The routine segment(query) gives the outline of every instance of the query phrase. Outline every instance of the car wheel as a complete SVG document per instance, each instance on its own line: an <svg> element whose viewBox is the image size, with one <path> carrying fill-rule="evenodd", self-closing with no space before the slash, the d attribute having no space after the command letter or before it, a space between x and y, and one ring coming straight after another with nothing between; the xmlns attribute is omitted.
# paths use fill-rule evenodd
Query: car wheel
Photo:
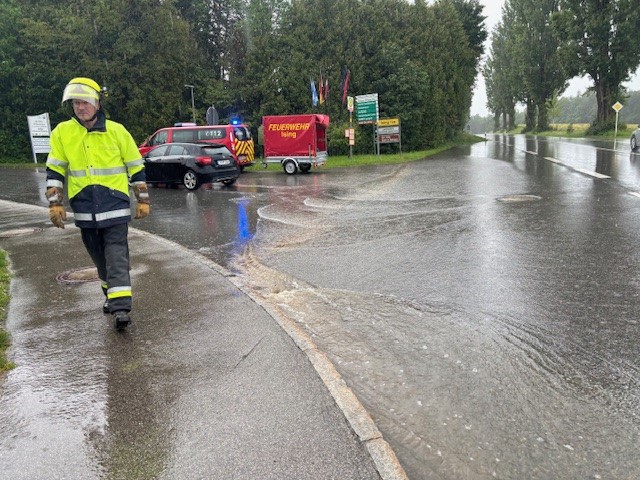
<svg viewBox="0 0 640 480"><path fill-rule="evenodd" d="M300 171L304 173L308 173L311 169L311 164L307 163L301 163L299 166Z"/></svg>
<svg viewBox="0 0 640 480"><path fill-rule="evenodd" d="M200 182L197 176L193 170L187 170L183 177L183 184L187 190L196 190L200 186Z"/></svg>
<svg viewBox="0 0 640 480"><path fill-rule="evenodd" d="M632 151L636 151L638 147L637 140L635 136L636 135L632 135L630 142L630 146Z"/></svg>
<svg viewBox="0 0 640 480"><path fill-rule="evenodd" d="M235 183L236 181L235 177L234 179L230 179L222 180L222 182L225 186L229 186Z"/></svg>
<svg viewBox="0 0 640 480"><path fill-rule="evenodd" d="M283 164L283 168L285 173L291 175L295 174L297 170L297 166L293 160L286 160Z"/></svg>

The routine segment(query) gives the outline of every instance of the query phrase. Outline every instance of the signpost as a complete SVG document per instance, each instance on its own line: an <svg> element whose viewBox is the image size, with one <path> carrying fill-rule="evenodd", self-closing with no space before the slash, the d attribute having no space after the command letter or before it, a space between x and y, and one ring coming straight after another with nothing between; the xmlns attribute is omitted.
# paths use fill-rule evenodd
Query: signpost
<svg viewBox="0 0 640 480"><path fill-rule="evenodd" d="M617 102L611 107L615 110L616 114L615 128L614 139L614 151L616 148L617 137L618 125L618 116L619 112L623 107L623 105L619 102Z"/></svg>
<svg viewBox="0 0 640 480"><path fill-rule="evenodd" d="M212 104L207 110L206 115L207 125L218 125L219 119L219 115L214 105Z"/></svg>
<svg viewBox="0 0 640 480"><path fill-rule="evenodd" d="M384 119L379 119L377 123L377 133L378 143L398 143L400 147L400 151L402 151L401 146L401 135L400 118L386 118Z"/></svg>
<svg viewBox="0 0 640 480"><path fill-rule="evenodd" d="M43 114L31 116L27 116L31 141L34 163L37 163L37 153L49 153L51 149L50 146L50 136L51 130L48 112Z"/></svg>
<svg viewBox="0 0 640 480"><path fill-rule="evenodd" d="M351 161L352 157L353 145L355 145L355 132L353 128L353 122L354 100L354 96L347 96L347 105L349 113L349 134L347 138L349 139L349 158Z"/></svg>

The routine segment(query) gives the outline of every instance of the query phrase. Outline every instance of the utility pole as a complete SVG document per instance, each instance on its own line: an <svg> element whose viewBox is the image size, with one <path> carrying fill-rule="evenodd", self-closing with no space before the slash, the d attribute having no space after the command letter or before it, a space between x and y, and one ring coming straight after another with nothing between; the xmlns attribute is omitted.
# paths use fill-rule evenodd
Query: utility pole
<svg viewBox="0 0 640 480"><path fill-rule="evenodd" d="M185 87L190 88L191 92L192 113L193 117L193 122L195 125L196 121L196 116L194 100L194 86L192 85L185 84Z"/></svg>

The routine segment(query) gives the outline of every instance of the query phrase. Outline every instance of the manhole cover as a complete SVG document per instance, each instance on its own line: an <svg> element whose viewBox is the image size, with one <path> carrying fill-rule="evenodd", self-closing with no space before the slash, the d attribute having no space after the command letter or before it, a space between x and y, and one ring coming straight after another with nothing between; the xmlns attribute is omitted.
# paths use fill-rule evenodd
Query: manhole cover
<svg viewBox="0 0 640 480"><path fill-rule="evenodd" d="M507 195L502 197L498 197L498 201L506 203L518 203L527 202L538 201L542 199L542 197L536 195L524 194L515 194L513 195Z"/></svg>
<svg viewBox="0 0 640 480"><path fill-rule="evenodd" d="M23 228L19 229L6 230L0 233L0 238L4 238L15 237L31 234L36 232L40 232L44 230L43 228Z"/></svg>
<svg viewBox="0 0 640 480"><path fill-rule="evenodd" d="M91 282L95 281L99 281L96 267L86 267L84 268L75 269L62 272L61 274L57 275L56 279L59 283L68 284L77 284Z"/></svg>

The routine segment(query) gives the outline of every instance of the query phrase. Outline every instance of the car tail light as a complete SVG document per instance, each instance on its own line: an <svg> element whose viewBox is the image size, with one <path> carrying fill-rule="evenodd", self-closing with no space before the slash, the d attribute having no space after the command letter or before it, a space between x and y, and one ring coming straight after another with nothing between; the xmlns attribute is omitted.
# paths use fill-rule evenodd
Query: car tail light
<svg viewBox="0 0 640 480"><path fill-rule="evenodd" d="M212 160L210 157L204 156L197 156L195 160L197 164L203 166L212 164Z"/></svg>

